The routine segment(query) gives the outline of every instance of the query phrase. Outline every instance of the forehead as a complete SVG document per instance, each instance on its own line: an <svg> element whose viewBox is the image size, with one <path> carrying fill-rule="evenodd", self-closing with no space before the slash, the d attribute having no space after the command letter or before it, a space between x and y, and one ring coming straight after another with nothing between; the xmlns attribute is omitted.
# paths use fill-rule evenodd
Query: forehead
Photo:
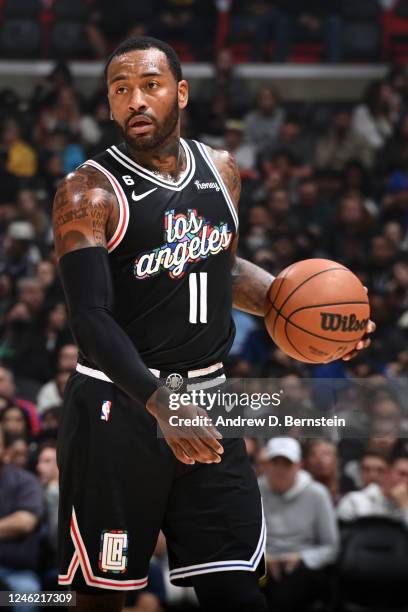
<svg viewBox="0 0 408 612"><path fill-rule="evenodd" d="M19 407L15 406L12 406L4 410L4 418L6 418L11 415L14 419L14 417L19 417L23 418L23 413L21 409Z"/></svg>
<svg viewBox="0 0 408 612"><path fill-rule="evenodd" d="M138 77L146 73L157 72L164 74L169 73L170 69L167 57L163 51L152 47L151 49L130 51L113 58L108 68L107 75L109 83L116 75L123 74L129 77L133 76Z"/></svg>
<svg viewBox="0 0 408 612"><path fill-rule="evenodd" d="M386 465L386 463L385 459L371 455L366 455L368 456L363 457L362 461L363 465L371 465L375 464L377 465L379 464Z"/></svg>

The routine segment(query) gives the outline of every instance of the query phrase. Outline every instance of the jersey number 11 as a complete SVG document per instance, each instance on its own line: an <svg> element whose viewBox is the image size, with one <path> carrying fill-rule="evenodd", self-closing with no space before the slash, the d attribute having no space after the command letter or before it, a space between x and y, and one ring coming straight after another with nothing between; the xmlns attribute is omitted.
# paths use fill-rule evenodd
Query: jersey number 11
<svg viewBox="0 0 408 612"><path fill-rule="evenodd" d="M189 273L189 294L190 298L189 309L189 322L193 324L202 323L207 323L207 272L202 272L198 273Z"/></svg>

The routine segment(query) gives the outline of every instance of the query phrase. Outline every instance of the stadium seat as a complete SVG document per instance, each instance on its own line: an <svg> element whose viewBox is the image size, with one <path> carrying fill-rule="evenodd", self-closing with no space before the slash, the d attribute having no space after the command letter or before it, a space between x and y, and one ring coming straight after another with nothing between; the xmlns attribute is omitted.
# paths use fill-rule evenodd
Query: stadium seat
<svg viewBox="0 0 408 612"><path fill-rule="evenodd" d="M364 21L377 20L381 13L381 8L379 2L376 0L343 0L343 16L348 21Z"/></svg>
<svg viewBox="0 0 408 612"><path fill-rule="evenodd" d="M395 11L384 11L382 18L383 44L383 49L384 59L396 63L406 63L408 56L408 2L404 0L404 3L398 3Z"/></svg>
<svg viewBox="0 0 408 612"><path fill-rule="evenodd" d="M35 56L39 52L41 41L41 33L38 21L27 19L7 19L0 28L0 45L3 56L15 58L22 57Z"/></svg>
<svg viewBox="0 0 408 612"><path fill-rule="evenodd" d="M53 11L57 20L61 20L84 21L86 18L89 12L88 6L84 0L55 0L53 8Z"/></svg>
<svg viewBox="0 0 408 612"><path fill-rule="evenodd" d="M42 10L42 5L41 0L5 0L3 7L3 13L6 18L16 17L23 18L33 18L38 17Z"/></svg>
<svg viewBox="0 0 408 612"><path fill-rule="evenodd" d="M57 21L54 25L51 33L50 52L59 58L82 57L86 55L89 50L89 47L83 23L76 21Z"/></svg>
<svg viewBox="0 0 408 612"><path fill-rule="evenodd" d="M408 530L400 523L387 518L377 517L370 517L360 519L345 527L342 533L342 546L337 570L338 578L338 597L341 610L350 610L357 605L363 610L371 612L382 610L402 610L408 606L408 566L407 562L408 554Z"/></svg>
<svg viewBox="0 0 408 612"><path fill-rule="evenodd" d="M374 61L380 59L381 33L380 23L381 9L379 0L344 0L343 5L344 29L344 53L346 61Z"/></svg>
<svg viewBox="0 0 408 612"><path fill-rule="evenodd" d="M398 0L394 10L396 16L403 19L408 19L408 0Z"/></svg>
<svg viewBox="0 0 408 612"><path fill-rule="evenodd" d="M344 51L346 60L369 61L379 60L381 40L381 32L378 23L362 22L356 22L354 23L346 23L344 31Z"/></svg>

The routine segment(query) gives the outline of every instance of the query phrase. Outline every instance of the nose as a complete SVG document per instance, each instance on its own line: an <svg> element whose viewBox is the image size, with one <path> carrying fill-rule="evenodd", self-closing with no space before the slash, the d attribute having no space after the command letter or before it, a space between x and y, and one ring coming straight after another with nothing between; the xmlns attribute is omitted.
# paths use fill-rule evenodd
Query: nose
<svg viewBox="0 0 408 612"><path fill-rule="evenodd" d="M144 97L144 95L141 89L137 87L135 87L132 92L131 97L129 101L129 112L136 112L145 111L147 107Z"/></svg>

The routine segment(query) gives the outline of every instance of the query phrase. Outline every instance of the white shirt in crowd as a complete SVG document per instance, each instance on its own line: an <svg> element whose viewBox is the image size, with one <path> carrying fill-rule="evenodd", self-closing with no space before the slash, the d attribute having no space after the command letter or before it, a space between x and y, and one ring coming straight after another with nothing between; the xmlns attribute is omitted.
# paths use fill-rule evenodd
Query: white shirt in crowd
<svg viewBox="0 0 408 612"><path fill-rule="evenodd" d="M343 521L352 521L362 517L375 516L387 517L402 522L408 526L408 508L401 508L394 502L385 496L381 488L378 484L373 483L369 485L361 491L356 491L346 494L340 501L337 508L337 514L339 519Z"/></svg>

